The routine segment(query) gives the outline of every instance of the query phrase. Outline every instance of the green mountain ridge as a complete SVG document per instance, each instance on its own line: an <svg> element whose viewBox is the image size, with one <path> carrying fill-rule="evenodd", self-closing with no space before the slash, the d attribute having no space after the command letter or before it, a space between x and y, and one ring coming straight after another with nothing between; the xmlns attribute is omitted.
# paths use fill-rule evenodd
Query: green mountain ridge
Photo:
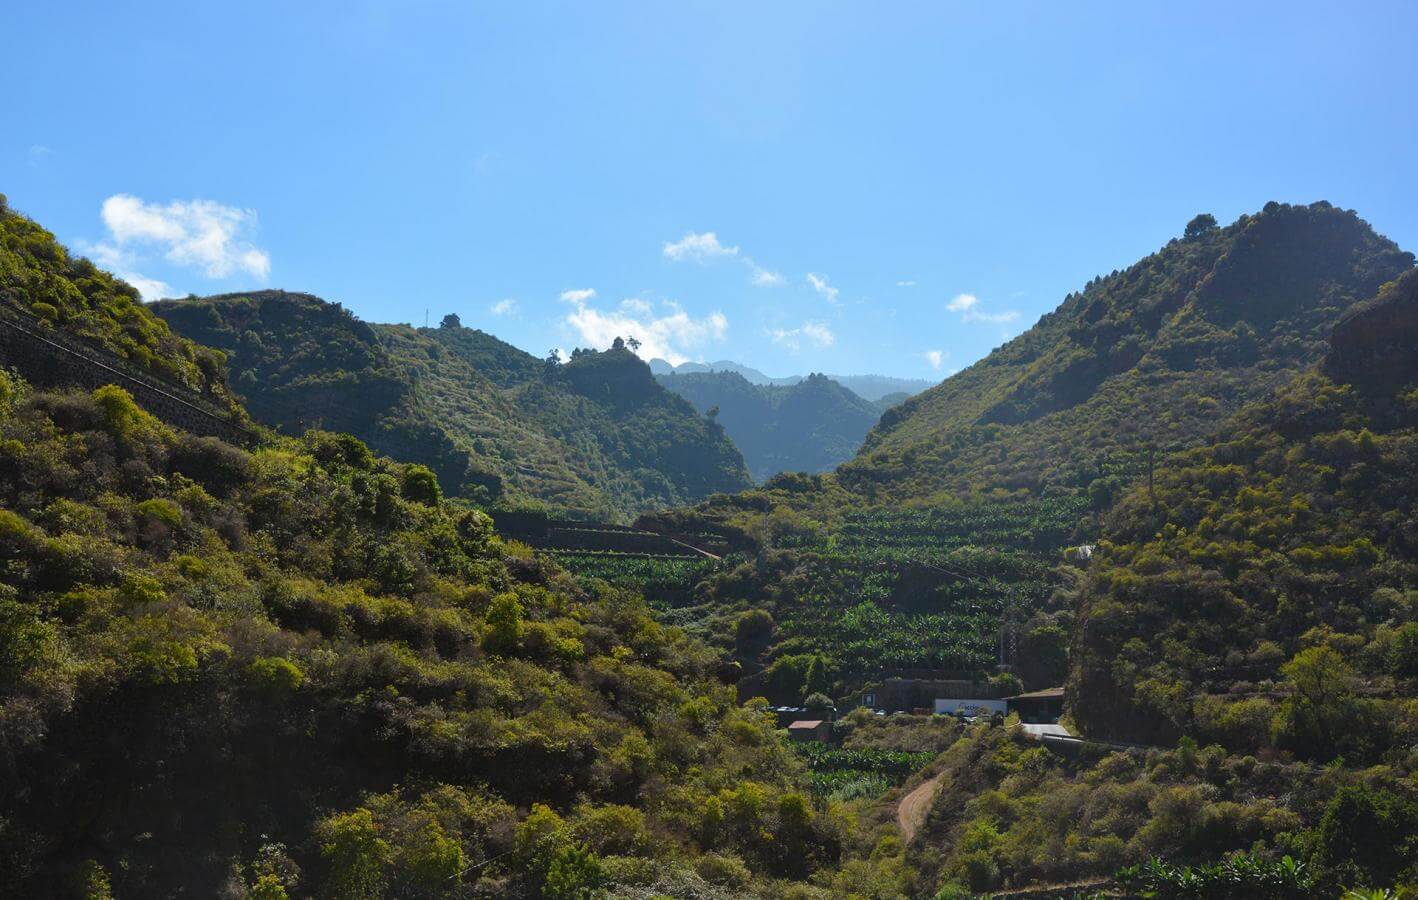
<svg viewBox="0 0 1418 900"><path fill-rule="evenodd" d="M1082 726L1099 735L1149 740L1196 732L1236 750L1260 750L1272 737L1254 730L1257 719L1269 725L1263 700L1245 699L1259 682L1282 679L1281 665L1308 648L1324 648L1335 656L1332 690L1345 691L1345 669L1367 675L1375 685L1418 676L1418 608L1418 538L1411 521L1418 494L1418 271L1410 271L1346 315L1335 327L1325 360L1271 397L1246 407L1209 444L1164 460L1151 491L1137 488L1110 513L1081 604L1075 656L1074 715ZM1322 721L1331 711L1317 711L1313 721L1287 723L1274 737L1300 754L1325 758L1341 753L1355 760L1376 754L1397 724L1368 720L1359 707L1349 722Z"/></svg>
<svg viewBox="0 0 1418 900"><path fill-rule="evenodd" d="M1125 270L1095 279L1028 330L968 368L885 413L858 455L836 473L844 488L872 500L926 502L988 489L1038 494L1051 489L1078 489L1111 464L1150 445L1165 447L1196 441L1212 432L1228 413L1276 388L1321 358L1330 329L1344 312L1413 266L1413 256L1377 234L1354 213L1321 202L1307 206L1272 204L1223 228L1200 216L1184 236Z"/></svg>
<svg viewBox="0 0 1418 900"><path fill-rule="evenodd" d="M265 291L157 303L152 306L175 330L228 354L233 384L258 419L298 431L314 425L355 434L379 451L430 466L450 492L487 504L543 503L556 512L621 521L645 509L681 503L748 484L739 453L718 427L699 417L687 403L656 385L647 367L629 352L580 353L562 365L550 365L485 333L450 322L436 329L363 323L338 306L308 295Z"/></svg>
<svg viewBox="0 0 1418 900"><path fill-rule="evenodd" d="M660 374L655 377L662 385L690 401L702 415L717 409L716 419L743 454L751 475L758 483L782 472L827 472L854 455L869 429L877 422L881 411L878 405L862 398L826 375L813 374L791 385L755 385L734 371L681 374Z"/></svg>

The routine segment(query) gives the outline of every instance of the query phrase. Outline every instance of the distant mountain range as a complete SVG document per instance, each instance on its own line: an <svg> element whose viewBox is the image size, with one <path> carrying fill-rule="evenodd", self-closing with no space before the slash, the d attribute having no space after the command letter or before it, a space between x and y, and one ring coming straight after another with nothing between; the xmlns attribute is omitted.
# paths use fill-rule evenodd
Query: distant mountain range
<svg viewBox="0 0 1418 900"><path fill-rule="evenodd" d="M839 375L829 374L825 376L844 386L863 399L877 401L898 394L902 395L897 401L931 388L936 382L923 379L902 378L872 374L860 375ZM805 380L810 376L796 375L775 378L751 367L727 360L722 360L706 363L686 362L676 366L661 358L654 358L648 362L655 375L721 372L737 373L753 385L791 386Z"/></svg>
<svg viewBox="0 0 1418 900"><path fill-rule="evenodd" d="M784 471L817 473L827 471L853 456L885 407L906 397L900 393L872 403L831 378L818 374L784 384L756 384L738 371L719 370L656 374L658 382L686 399L702 414L711 414L740 449L753 479L760 482Z"/></svg>

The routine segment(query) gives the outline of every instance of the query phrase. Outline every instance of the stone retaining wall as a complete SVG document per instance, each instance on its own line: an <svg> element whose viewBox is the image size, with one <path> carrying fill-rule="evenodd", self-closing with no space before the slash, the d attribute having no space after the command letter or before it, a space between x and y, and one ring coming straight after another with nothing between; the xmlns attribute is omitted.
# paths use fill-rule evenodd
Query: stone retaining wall
<svg viewBox="0 0 1418 900"><path fill-rule="evenodd" d="M130 363L105 350L66 337L41 324L6 309L0 316L0 367L12 368L29 383L41 388L74 387L91 390L111 383L127 391L140 406L169 425L196 434L213 436L233 444L250 445L256 440L253 433L232 421L195 392L147 373L139 375Z"/></svg>

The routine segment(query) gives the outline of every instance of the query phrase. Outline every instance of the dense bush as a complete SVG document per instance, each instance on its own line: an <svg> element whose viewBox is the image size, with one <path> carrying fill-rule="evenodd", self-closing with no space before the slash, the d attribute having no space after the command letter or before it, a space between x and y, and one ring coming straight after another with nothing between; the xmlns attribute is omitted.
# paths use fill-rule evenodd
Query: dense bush
<svg viewBox="0 0 1418 900"><path fill-rule="evenodd" d="M72 878L109 883L117 896L217 891L236 877L257 896L442 896L461 880L516 896L565 896L639 874L631 859L692 879L699 854L750 861L756 878L804 877L836 860L847 823L838 811L804 800L805 772L760 707L741 708L709 675L714 656L676 629L657 624L639 595L601 583L588 590L546 560L522 559L492 534L485 516L439 499L428 470L375 457L356 440L319 431L246 450L176 434L113 387L86 394L35 392L0 374L0 869L21 893ZM530 845L518 835L546 831Z"/></svg>

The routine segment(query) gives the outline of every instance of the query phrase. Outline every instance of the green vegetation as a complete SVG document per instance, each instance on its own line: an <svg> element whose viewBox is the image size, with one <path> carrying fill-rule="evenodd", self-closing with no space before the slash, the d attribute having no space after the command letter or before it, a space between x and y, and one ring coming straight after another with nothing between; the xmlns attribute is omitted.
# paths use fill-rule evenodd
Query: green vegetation
<svg viewBox="0 0 1418 900"><path fill-rule="evenodd" d="M1127 269L1095 279L1028 330L974 365L886 413L857 458L836 473L844 488L869 503L922 503L995 490L1040 495L1052 490L1079 490L1119 469L1131 473L1145 470L1145 448L1191 444L1215 431L1232 411L1263 396L1321 358L1331 327L1348 308L1413 266L1413 259L1350 212L1320 202L1307 207L1272 204L1225 227L1198 227Z"/></svg>
<svg viewBox="0 0 1418 900"><path fill-rule="evenodd" d="M426 470L378 458L352 437L315 431L248 451L170 430L112 386L90 394L40 392L0 375L0 865L9 889L32 896L59 882L109 886L115 896L212 895L249 886L254 896L441 896L460 883L511 896L579 896L587 888L640 889L664 880L703 883L697 869L754 873L744 879L802 878L835 861L848 820L799 791L803 770L760 705L741 706L708 676L714 657L679 631L656 623L638 595L603 585L588 592L559 569L495 538L484 514L451 504L430 491Z"/></svg>
<svg viewBox="0 0 1418 900"><path fill-rule="evenodd" d="M136 289L85 259L71 255L46 229L8 207L4 195L0 195L0 309L8 308L37 319L45 325L80 338L113 353L142 370L202 393L222 407L235 406L225 383L224 355L172 334L165 321L152 314L142 302Z"/></svg>
<svg viewBox="0 0 1418 900"><path fill-rule="evenodd" d="M884 846L875 835L859 832L838 877L854 872L858 882L883 886L879 896L964 896L1037 883L1065 884L1117 874L1125 887L1160 891L1159 896L1337 896L1340 885L1409 883L1418 873L1413 870L1418 804L1406 776L1386 767L1355 771L1229 754L1223 748L1184 741L1175 749L1114 752L1090 747L1055 750L1021 738L1010 727L972 726L934 765L941 782L925 826L910 847ZM1358 824L1359 841L1347 838L1339 820Z"/></svg>
<svg viewBox="0 0 1418 900"><path fill-rule="evenodd" d="M1284 899L1308 894L1314 885L1306 864L1286 855L1277 861L1262 859L1239 853L1217 864L1196 866L1173 866L1160 859L1153 859L1142 865L1126 867L1118 872L1117 879L1124 888L1141 892L1146 896L1162 898L1228 898L1238 896Z"/></svg>
<svg viewBox="0 0 1418 900"><path fill-rule="evenodd" d="M608 551L557 551L552 554L559 564L575 575L585 578L605 580L621 587L630 587L642 594L650 605L658 609L681 605L692 598L692 588L721 564L707 557L658 557Z"/></svg>
<svg viewBox="0 0 1418 900"><path fill-rule="evenodd" d="M763 385L751 383L738 373L728 371L656 375L662 385L690 401L701 414L712 415L743 454L751 476L759 483L781 472L826 472L852 457L880 415L883 408L860 397L827 376L814 374L791 385Z"/></svg>
<svg viewBox="0 0 1418 900"><path fill-rule="evenodd" d="M1010 621L1021 675L1031 688L1059 684L1064 676L1072 589L1082 573L1065 563L1059 549L1088 524L1090 502L1084 497L959 501L929 510L851 512L826 525L788 510L797 483L819 484L826 479L783 475L754 492L713 498L693 511L698 529L728 531L757 552L733 554L694 585L692 605L705 617L755 607L773 623L736 641L733 651L748 674L743 690L794 703L808 693L807 670L818 659L825 687L840 697L886 670L931 669L983 676L995 668L1001 620ZM651 528L687 527L684 512L642 517Z"/></svg>
<svg viewBox="0 0 1418 900"><path fill-rule="evenodd" d="M1316 760L1376 761L1413 743L1412 648L1418 635L1414 617L1418 591L1418 547L1409 522L1418 493L1418 368L1411 350L1418 340L1418 274L1412 273L1383 289L1378 301L1339 326L1335 345L1354 348L1364 332L1373 335L1363 356L1368 369L1385 373L1377 382L1348 374L1342 355L1296 380L1272 399L1246 409L1220 440L1165 460L1152 491L1136 488L1113 511L1083 594L1074 712L1080 724L1094 733L1165 739L1186 731L1244 753L1275 746ZM1386 323L1374 333L1369 319Z"/></svg>
<svg viewBox="0 0 1418 900"><path fill-rule="evenodd" d="M657 385L646 366L627 350L577 351L565 364L540 360L482 332L462 327L452 316L436 329L364 324L339 306L308 295L264 291L155 304L152 308L178 332L228 353L234 386L257 418L297 433L311 426L355 434L377 451L430 467L445 491L487 505L515 506L533 504L586 518L619 521L650 508L695 501L714 492L745 488L749 482L740 455L718 425L697 415L687 403Z"/></svg>
<svg viewBox="0 0 1418 900"><path fill-rule="evenodd" d="M447 318L439 329L367 325L315 298L275 293L161 304L174 328L231 352L238 389L267 420L304 432L245 449L173 431L112 385L90 392L40 391L0 372L0 869L21 896L66 889L84 896L628 896L957 897L1027 885L1109 879L1152 896L1337 896L1345 887L1403 887L1417 881L1418 545L1418 277L1411 259L1346 211L1275 205L1224 228L1199 215L1180 239L1130 269L1097 280L996 354L886 416L861 454L834 474L778 474L754 490L723 429L662 388L625 349L541 361ZM37 225L4 210L3 302L221 399L223 356L170 335L123 284L73 261ZM925 669L1038 688L1068 680L1067 722L1093 741L1039 744L1013 726L854 711L835 723L840 747L786 744L763 697L821 707L851 697L889 669ZM695 498L698 506L645 513L639 525L729 548L722 559L528 546L498 538L479 506L541 505L609 519ZM939 782L928 814L908 844L895 826L896 801L929 778ZM1014 673L995 671L1002 642Z"/></svg>
<svg viewBox="0 0 1418 900"><path fill-rule="evenodd" d="M937 753L878 749L834 749L820 742L803 742L794 745L794 749L801 756L812 773L811 785L813 793L841 801L879 795L889 788L898 785L933 759Z"/></svg>

